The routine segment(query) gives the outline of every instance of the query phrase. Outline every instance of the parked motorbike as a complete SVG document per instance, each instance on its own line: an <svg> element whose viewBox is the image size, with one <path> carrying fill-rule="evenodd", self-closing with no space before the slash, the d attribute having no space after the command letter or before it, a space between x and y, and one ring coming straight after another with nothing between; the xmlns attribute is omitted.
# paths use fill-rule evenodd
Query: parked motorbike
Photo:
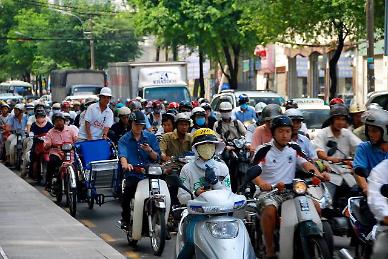
<svg viewBox="0 0 388 259"><path fill-rule="evenodd" d="M152 248L155 256L160 256L163 252L165 246L166 234L167 231L166 226L171 204L169 191L166 182L160 178L162 178L162 168L158 165L151 165L147 168L134 167L134 171L141 173L144 172L145 178L138 183L135 195L131 202L131 211L130 230L122 230L126 232L128 243L132 246L136 246L137 242L143 237L149 237L150 239ZM120 221L118 227L122 228ZM124 179L123 188L125 187L125 181Z"/></svg>
<svg viewBox="0 0 388 259"><path fill-rule="evenodd" d="M242 195L238 195L226 190L211 190L203 193L195 199L191 192L182 184L177 176L171 176L168 181L173 185L179 187L190 193L192 200L188 201L187 207L182 214L182 218L179 225L176 241L175 252L178 256L184 245L185 228L187 224L188 216L200 217L196 224L193 232L195 251L195 258L210 258L215 259L220 258L224 259L233 258L256 258L253 248L250 241L248 233L242 220L231 216L233 212L239 211L245 207L246 203L246 198Z"/></svg>

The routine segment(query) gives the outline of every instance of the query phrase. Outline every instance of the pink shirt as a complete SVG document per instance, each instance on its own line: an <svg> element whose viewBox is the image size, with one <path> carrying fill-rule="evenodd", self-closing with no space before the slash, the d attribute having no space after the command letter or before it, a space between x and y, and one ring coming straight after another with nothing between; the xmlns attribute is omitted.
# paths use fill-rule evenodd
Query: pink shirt
<svg viewBox="0 0 388 259"><path fill-rule="evenodd" d="M272 137L272 135L270 129L264 124L256 128L252 136L252 140L251 149L253 151L255 150L260 146L271 141Z"/></svg>
<svg viewBox="0 0 388 259"><path fill-rule="evenodd" d="M69 126L65 125L63 130L61 131L58 130L54 128L50 129L47 134L45 140L45 146L47 146L51 147L50 150L50 155L53 154L59 156L62 160L63 158L63 152L60 148L60 144L61 145L65 143L69 143L73 144L77 139L77 135Z"/></svg>

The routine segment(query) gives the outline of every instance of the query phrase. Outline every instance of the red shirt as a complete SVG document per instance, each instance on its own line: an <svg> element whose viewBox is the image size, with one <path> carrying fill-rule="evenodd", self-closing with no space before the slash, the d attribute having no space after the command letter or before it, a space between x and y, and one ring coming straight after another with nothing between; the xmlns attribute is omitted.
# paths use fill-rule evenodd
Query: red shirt
<svg viewBox="0 0 388 259"><path fill-rule="evenodd" d="M73 144L77 139L77 136L75 132L69 126L65 125L63 130L61 131L58 130L54 128L50 129L47 134L45 140L45 146L51 147L50 150L49 155L53 154L59 156L62 160L63 158L63 152L60 148L60 145L67 143Z"/></svg>

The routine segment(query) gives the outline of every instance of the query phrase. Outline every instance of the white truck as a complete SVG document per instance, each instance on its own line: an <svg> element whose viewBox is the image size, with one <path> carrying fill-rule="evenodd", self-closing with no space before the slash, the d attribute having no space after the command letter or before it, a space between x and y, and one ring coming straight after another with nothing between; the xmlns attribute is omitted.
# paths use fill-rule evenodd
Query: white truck
<svg viewBox="0 0 388 259"><path fill-rule="evenodd" d="M122 62L116 63L108 63L108 84L112 91L114 98L119 98L123 100L132 99L139 96L148 100L165 100L169 102L191 101L190 94L187 85L187 62L148 62L144 63Z"/></svg>

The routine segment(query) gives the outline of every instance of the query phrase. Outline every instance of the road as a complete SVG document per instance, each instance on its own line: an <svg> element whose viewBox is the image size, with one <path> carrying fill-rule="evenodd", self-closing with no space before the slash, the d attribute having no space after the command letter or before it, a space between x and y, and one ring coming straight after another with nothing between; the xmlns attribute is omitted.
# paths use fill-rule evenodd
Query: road
<svg viewBox="0 0 388 259"><path fill-rule="evenodd" d="M113 200L103 204L100 208L96 203L92 210L88 209L87 203L77 203L77 212L76 219L86 226L92 231L121 253L129 258L136 259L142 258L146 259L151 258L165 258L171 259L174 257L175 233L172 234L172 239L166 241L165 249L161 257L154 256L151 247L149 238L143 238L138 244L137 248L135 249L129 246L124 232L116 226L117 222L121 217L121 208L119 200ZM349 247L350 239L342 237L335 237L336 254L338 250L345 247L352 251ZM54 200L43 187L35 184L34 181L26 179L27 181L46 196L54 201ZM67 210L69 209L65 208L63 209ZM15 173L20 174L14 171Z"/></svg>

